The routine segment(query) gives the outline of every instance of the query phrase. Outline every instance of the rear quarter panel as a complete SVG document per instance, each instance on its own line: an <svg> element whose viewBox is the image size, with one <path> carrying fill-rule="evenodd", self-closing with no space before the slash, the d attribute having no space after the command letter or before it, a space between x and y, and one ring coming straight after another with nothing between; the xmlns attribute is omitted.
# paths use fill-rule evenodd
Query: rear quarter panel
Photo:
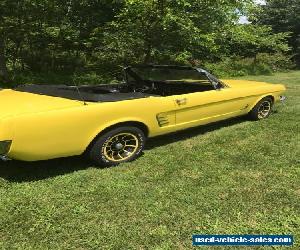
<svg viewBox="0 0 300 250"><path fill-rule="evenodd" d="M91 103L74 108L30 114L16 117L14 121L15 130L13 138L13 142L8 156L14 159L28 161L41 160L76 155L83 153L92 140L103 130L112 125L123 122L132 121L142 122L147 126L151 135L159 130L159 127L156 118L156 114L170 108L167 103L163 104L159 98L153 97L148 98L108 103Z"/></svg>

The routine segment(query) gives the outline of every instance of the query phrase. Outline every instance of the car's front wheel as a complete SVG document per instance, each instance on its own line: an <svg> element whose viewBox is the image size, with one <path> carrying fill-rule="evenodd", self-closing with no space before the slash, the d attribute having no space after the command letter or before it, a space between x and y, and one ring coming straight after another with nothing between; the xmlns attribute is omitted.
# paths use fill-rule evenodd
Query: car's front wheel
<svg viewBox="0 0 300 250"><path fill-rule="evenodd" d="M92 145L88 153L91 160L102 166L112 166L117 165L121 163L131 161L137 158L141 154L144 147L146 138L144 132L140 129L136 127L119 127L112 129L97 138Z"/></svg>
<svg viewBox="0 0 300 250"><path fill-rule="evenodd" d="M259 120L267 118L270 114L272 110L273 105L273 101L271 97L266 97L264 98L258 102L250 112L249 115L251 119L255 120Z"/></svg>

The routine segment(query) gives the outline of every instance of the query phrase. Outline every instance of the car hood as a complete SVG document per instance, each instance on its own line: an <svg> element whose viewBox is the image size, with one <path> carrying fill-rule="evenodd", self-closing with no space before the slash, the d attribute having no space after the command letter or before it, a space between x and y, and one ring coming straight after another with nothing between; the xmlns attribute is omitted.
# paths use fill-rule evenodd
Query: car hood
<svg viewBox="0 0 300 250"><path fill-rule="evenodd" d="M231 87L237 87L235 88L246 87L254 87L269 86L274 84L263 82L254 81L246 80L240 80L224 79L226 80L221 80L225 83Z"/></svg>
<svg viewBox="0 0 300 250"><path fill-rule="evenodd" d="M3 118L30 113L35 113L61 109L69 108L83 105L83 103L79 101L72 100L61 98L44 95L35 94L7 89L0 89L0 119Z"/></svg>

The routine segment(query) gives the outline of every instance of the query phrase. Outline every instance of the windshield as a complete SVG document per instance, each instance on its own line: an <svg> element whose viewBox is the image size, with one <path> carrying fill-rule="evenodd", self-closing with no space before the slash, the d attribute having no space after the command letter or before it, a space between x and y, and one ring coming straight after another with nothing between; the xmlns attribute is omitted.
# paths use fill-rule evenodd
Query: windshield
<svg viewBox="0 0 300 250"><path fill-rule="evenodd" d="M139 77L142 80L154 81L173 82L180 83L184 82L188 82L203 83L211 84L207 76L204 72L200 72L195 69L191 68L186 68L158 67L140 67L142 68L136 67L138 68L131 68L131 71L135 74L131 74L132 77L135 78ZM135 77L133 76L136 75Z"/></svg>

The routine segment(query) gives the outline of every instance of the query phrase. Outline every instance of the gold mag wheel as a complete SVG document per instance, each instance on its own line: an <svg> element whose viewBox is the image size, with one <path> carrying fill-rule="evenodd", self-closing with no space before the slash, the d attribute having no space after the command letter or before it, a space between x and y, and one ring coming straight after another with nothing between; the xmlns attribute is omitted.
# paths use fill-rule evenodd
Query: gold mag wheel
<svg viewBox="0 0 300 250"><path fill-rule="evenodd" d="M137 136L131 133L127 132L123 132L115 135L111 137L104 143L103 148L103 153L108 160L115 162L125 161L135 154L138 149L139 145L139 140Z"/></svg>
<svg viewBox="0 0 300 250"><path fill-rule="evenodd" d="M261 119L266 118L270 112L271 108L271 103L269 101L265 101L261 103L258 109L258 118Z"/></svg>

